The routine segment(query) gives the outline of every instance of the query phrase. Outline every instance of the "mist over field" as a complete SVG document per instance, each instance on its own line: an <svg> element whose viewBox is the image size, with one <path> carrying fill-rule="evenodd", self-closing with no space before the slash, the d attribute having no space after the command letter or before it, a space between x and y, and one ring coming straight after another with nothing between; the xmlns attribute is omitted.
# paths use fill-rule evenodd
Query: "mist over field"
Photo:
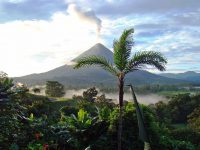
<svg viewBox="0 0 200 150"><path fill-rule="evenodd" d="M152 94L137 94L136 92L137 99L140 103L145 104L149 105L147 104L157 103L159 101L167 101L167 98L166 97L151 93ZM105 94L107 98L109 98L113 99L118 100L118 94L117 92L115 93L107 93ZM131 101L133 100L131 93L125 93L124 96L124 100Z"/></svg>
<svg viewBox="0 0 200 150"><path fill-rule="evenodd" d="M166 101L167 99L166 97L151 93L152 94L136 94L137 98L140 103L147 104L155 103L159 101ZM66 90L66 93L64 97L68 98L72 98L73 95L82 95L83 91L87 90L85 89L81 89L79 90ZM117 101L118 103L118 92L109 93L105 93L99 92L98 95L99 97L101 94L105 94L106 98L112 99ZM131 101L132 101L132 97L131 93L125 92L124 95L124 100Z"/></svg>
<svg viewBox="0 0 200 150"><path fill-rule="evenodd" d="M137 98L140 103L144 104L148 104L157 103L159 101L166 101L169 100L165 97L157 94L152 93L148 94L138 94L136 93ZM64 97L67 98L72 98L74 94L75 95L79 95L82 96L83 92L87 90L88 89L81 89L77 90L71 89L73 90L66 90L65 93ZM112 99L117 102L118 102L118 92L107 93L105 92L98 92L98 96L103 95L101 94L105 94L106 98ZM132 96L130 92L125 92L124 95L124 100L128 101L132 101ZM44 87L41 87L41 91L40 93L41 95L45 95L45 92ZM98 88L96 89L99 91L101 91Z"/></svg>

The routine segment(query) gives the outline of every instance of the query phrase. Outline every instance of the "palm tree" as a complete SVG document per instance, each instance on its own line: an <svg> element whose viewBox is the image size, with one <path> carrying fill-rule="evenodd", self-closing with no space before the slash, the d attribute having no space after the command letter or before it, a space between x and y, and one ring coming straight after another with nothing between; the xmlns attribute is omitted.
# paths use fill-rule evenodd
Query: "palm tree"
<svg viewBox="0 0 200 150"><path fill-rule="evenodd" d="M145 65L149 65L154 67L161 71L165 71L165 65L167 62L166 58L160 53L158 52L152 51L148 51L136 52L132 57L131 54L131 50L133 46L133 40L132 35L134 31L133 27L130 29L124 30L122 34L118 40L114 40L113 45L114 51L114 55L113 60L114 58L114 64L110 63L105 57L92 55L94 56L92 56L84 57L78 60L74 68L79 68L87 66L96 65L101 67L112 74L113 75L117 77L118 81L119 97L119 101L120 117L121 119L122 113L124 89L124 81L126 74L136 70L142 69ZM119 140L118 143L118 149L120 150L121 148L121 140ZM122 130L122 120L120 124L119 122L119 130ZM121 137L121 131L120 131L118 136Z"/></svg>

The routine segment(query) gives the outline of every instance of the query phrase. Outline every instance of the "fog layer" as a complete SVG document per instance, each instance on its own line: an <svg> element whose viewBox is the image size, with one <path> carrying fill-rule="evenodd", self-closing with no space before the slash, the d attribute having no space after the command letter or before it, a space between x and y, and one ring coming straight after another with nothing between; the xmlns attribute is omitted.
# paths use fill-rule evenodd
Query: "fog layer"
<svg viewBox="0 0 200 150"><path fill-rule="evenodd" d="M155 103L159 101L167 101L167 98L163 96L152 93L150 94L138 94L136 93L137 98L140 103L145 104L150 104ZM86 91L86 89L81 89L79 90L66 90L66 94L63 96L66 98L72 98L74 94L75 95L80 95L82 96L83 91ZM105 94L106 98L113 99L116 103L118 99L118 93L116 92L110 93L106 93L98 92L98 96L102 95L100 94ZM133 100L132 96L130 92L125 92L124 95L124 100L128 101L132 101ZM41 92L40 95L45 95L45 91L44 88L45 87L41 88ZM98 91L100 90L98 89L97 89Z"/></svg>

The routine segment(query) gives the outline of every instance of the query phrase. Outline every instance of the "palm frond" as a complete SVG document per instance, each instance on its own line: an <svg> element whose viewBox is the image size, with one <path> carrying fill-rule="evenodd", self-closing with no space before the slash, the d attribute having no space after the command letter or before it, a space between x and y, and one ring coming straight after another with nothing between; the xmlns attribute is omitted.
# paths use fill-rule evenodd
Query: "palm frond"
<svg viewBox="0 0 200 150"><path fill-rule="evenodd" d="M128 62L129 56L130 58L131 51L133 44L133 40L131 36L131 35L134 31L134 30L132 27L131 29L125 30L124 31L119 39L120 40L114 40L113 44L114 52L114 62L117 68L121 71L123 71Z"/></svg>
<svg viewBox="0 0 200 150"><path fill-rule="evenodd" d="M165 66L167 62L167 60L160 52L150 51L141 51L143 52L138 52L133 56L131 60L129 60L128 64L125 69L125 73L131 72L131 71L135 70L140 69L146 65L148 65L152 66L161 71L164 71L165 70Z"/></svg>
<svg viewBox="0 0 200 150"><path fill-rule="evenodd" d="M74 69L77 69L82 67L93 66L91 65L96 66L94 65L102 67L105 71L106 70L112 74L116 76L117 76L118 72L116 68L112 66L112 65L105 57L92 55L93 56L84 57L78 60L77 61L74 67Z"/></svg>

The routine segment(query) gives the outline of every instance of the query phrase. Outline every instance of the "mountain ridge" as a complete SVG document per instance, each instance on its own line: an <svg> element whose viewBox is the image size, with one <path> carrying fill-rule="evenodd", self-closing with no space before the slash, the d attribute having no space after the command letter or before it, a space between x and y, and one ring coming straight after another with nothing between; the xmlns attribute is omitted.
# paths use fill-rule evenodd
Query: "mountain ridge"
<svg viewBox="0 0 200 150"><path fill-rule="evenodd" d="M176 79L184 80L192 82L200 83L200 73L198 73L194 71L185 71L187 72L179 73L164 73L158 74L164 77L166 77Z"/></svg>

